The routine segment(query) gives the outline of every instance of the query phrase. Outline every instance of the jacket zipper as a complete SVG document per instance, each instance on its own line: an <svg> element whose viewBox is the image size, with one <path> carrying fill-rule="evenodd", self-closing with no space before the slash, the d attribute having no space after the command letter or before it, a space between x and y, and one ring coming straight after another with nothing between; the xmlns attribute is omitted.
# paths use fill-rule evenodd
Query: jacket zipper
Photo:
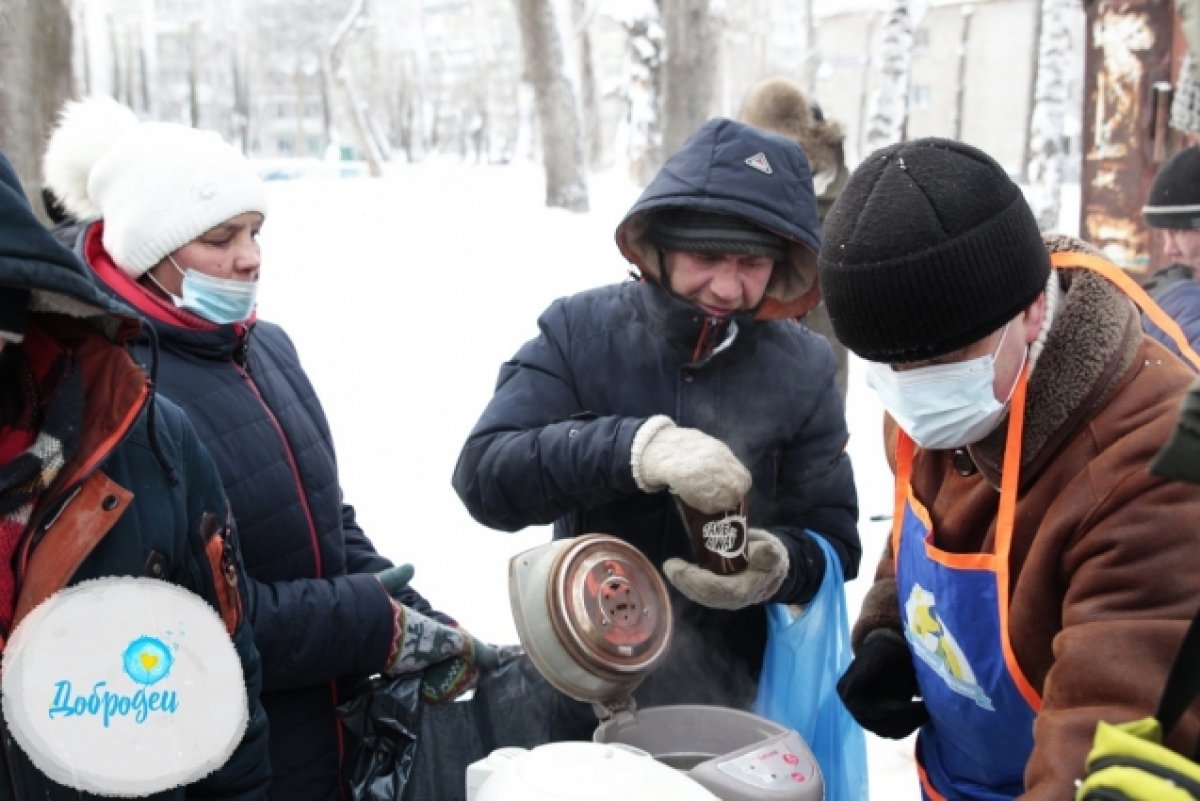
<svg viewBox="0 0 1200 801"><path fill-rule="evenodd" d="M721 323L721 319L710 316L706 316L694 347L692 358L693 363L699 361L712 350L711 341Z"/></svg>
<svg viewBox="0 0 1200 801"><path fill-rule="evenodd" d="M314 521L290 444L277 418L266 402L258 388L252 379L248 364L240 365L233 359L234 365L246 385L258 401L282 444L296 491L298 500L304 515L309 532L311 545L313 552L316 578L324 576L322 559Z"/></svg>
<svg viewBox="0 0 1200 801"><path fill-rule="evenodd" d="M1112 756L1095 760L1089 766L1089 773L1096 773L1108 767L1125 767L1137 769L1173 784L1190 794L1193 798L1200 799L1200 781L1188 777L1177 771L1150 761L1130 756Z"/></svg>
<svg viewBox="0 0 1200 801"><path fill-rule="evenodd" d="M1081 801L1135 801L1130 796L1123 791L1114 788L1104 787L1090 789L1087 794Z"/></svg>
<svg viewBox="0 0 1200 801"><path fill-rule="evenodd" d="M315 524L291 446L277 418L263 397L252 377L249 358L249 343L250 331L246 330L239 347L231 359L246 385L261 405L283 446L301 507L309 530L316 576L321 578L324 574L323 565ZM339 794L345 799L346 778L344 761L346 753L343 725L339 719L334 722L338 753L338 778ZM331 703L336 707L340 702L337 682L330 682Z"/></svg>
<svg viewBox="0 0 1200 801"><path fill-rule="evenodd" d="M80 492L87 475L82 480L70 490L69 494L51 510L47 510L49 517L45 522L40 524L34 529L29 541L28 550L32 552L51 527L55 524L69 505Z"/></svg>
<svg viewBox="0 0 1200 801"><path fill-rule="evenodd" d="M237 610L237 618L239 623L245 620L245 612L242 599L236 559L228 524L221 529L222 547L222 560L221 564L225 579L228 585L227 589Z"/></svg>

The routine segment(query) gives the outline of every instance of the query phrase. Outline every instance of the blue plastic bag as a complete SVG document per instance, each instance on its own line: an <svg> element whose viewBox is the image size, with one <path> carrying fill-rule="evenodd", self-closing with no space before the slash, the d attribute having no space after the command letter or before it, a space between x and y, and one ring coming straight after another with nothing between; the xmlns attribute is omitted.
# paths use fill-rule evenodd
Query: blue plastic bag
<svg viewBox="0 0 1200 801"><path fill-rule="evenodd" d="M757 714L798 731L812 750L823 775L826 801L868 801L868 775L864 732L845 708L836 692L836 683L852 658L842 569L836 553L822 536L813 535L825 553L826 569L821 587L799 616L794 618L786 604L767 604L768 637L755 705Z"/></svg>

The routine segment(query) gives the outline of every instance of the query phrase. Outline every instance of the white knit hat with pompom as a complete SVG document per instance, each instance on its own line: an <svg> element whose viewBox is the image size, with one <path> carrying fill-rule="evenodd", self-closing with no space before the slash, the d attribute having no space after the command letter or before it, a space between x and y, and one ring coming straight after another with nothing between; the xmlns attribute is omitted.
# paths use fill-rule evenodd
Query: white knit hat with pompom
<svg viewBox="0 0 1200 801"><path fill-rule="evenodd" d="M67 102L51 135L43 162L45 183L70 215L82 221L100 216L104 221L102 243L117 265L131 277L138 278L171 253L221 223L246 212L267 213L264 184L248 160L216 133L163 122L139 122L130 109L105 96Z"/></svg>

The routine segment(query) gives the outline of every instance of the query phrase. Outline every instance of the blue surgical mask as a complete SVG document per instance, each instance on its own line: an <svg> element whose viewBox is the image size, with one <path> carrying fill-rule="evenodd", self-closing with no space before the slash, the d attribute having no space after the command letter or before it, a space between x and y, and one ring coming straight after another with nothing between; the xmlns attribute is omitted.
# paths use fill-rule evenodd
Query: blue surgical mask
<svg viewBox="0 0 1200 801"><path fill-rule="evenodd" d="M187 309L209 321L220 324L241 322L247 319L254 310L259 281L241 281L210 276L193 269L183 270L169 253L168 258L182 276L181 297L173 299L178 307Z"/></svg>
<svg viewBox="0 0 1200 801"><path fill-rule="evenodd" d="M994 396L995 358L1007 335L1008 324L994 353L959 362L936 364L904 371L896 371L886 364L867 362L867 383L877 392L884 407L916 444L925 449L952 449L976 443L994 430L1003 416L1016 385L1016 379L1003 403Z"/></svg>

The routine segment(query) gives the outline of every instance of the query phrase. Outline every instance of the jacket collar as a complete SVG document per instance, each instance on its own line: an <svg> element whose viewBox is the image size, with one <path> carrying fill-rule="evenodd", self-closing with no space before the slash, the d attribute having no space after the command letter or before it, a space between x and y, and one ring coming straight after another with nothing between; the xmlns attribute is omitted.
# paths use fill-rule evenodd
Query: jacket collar
<svg viewBox="0 0 1200 801"><path fill-rule="evenodd" d="M83 232L80 243L85 262L92 268L103 290L129 304L152 323L159 340L204 358L227 358L241 347L255 321L254 315L246 323L219 324L213 323L174 305L151 291L117 267L102 244L103 221L95 221Z"/></svg>
<svg viewBox="0 0 1200 801"><path fill-rule="evenodd" d="M1087 270L1054 270L1063 292L1059 308L1051 324L1044 348L1029 379L1022 447L1022 486L1028 485L1094 410L1103 404L1119 386L1135 359L1143 337L1137 309L1120 289L1099 275ZM1007 414L995 431L967 450L987 481L998 487L1008 420ZM1051 243L1050 251L1075 249L1076 244L1064 238Z"/></svg>
<svg viewBox="0 0 1200 801"><path fill-rule="evenodd" d="M636 285L634 296L656 331L676 347L687 352L688 359L703 364L720 352L733 345L735 341L755 323L755 314L753 310L735 313L726 318L727 325L715 326L719 319L706 314L695 305L671 292L654 280L643 279ZM704 354L697 358L691 358L698 343L708 336L714 327L723 328L715 341L708 343Z"/></svg>

